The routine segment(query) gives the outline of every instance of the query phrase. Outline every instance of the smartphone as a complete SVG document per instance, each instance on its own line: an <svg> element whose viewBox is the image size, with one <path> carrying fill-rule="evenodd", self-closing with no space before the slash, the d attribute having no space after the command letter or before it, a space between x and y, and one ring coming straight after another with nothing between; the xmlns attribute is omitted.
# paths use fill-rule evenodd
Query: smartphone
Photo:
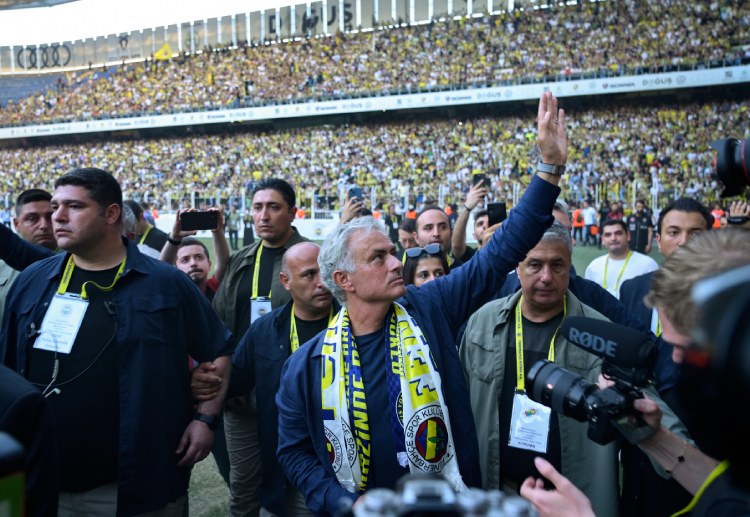
<svg viewBox="0 0 750 517"><path fill-rule="evenodd" d="M472 179L472 185L475 185L481 181L485 187L488 186L486 182L486 177L484 173L476 173L478 174L473 174Z"/></svg>
<svg viewBox="0 0 750 517"><path fill-rule="evenodd" d="M493 226L504 221L507 217L506 207L506 203L502 202L497 203L488 203L487 207L488 215L488 226Z"/></svg>
<svg viewBox="0 0 750 517"><path fill-rule="evenodd" d="M218 222L218 211L193 211L189 212L180 212L180 222L181 230L185 231L204 230L212 230L216 229Z"/></svg>
<svg viewBox="0 0 750 517"><path fill-rule="evenodd" d="M361 188L357 187L353 187L349 189L349 198L352 199L356 198L362 200L363 198L363 193Z"/></svg>

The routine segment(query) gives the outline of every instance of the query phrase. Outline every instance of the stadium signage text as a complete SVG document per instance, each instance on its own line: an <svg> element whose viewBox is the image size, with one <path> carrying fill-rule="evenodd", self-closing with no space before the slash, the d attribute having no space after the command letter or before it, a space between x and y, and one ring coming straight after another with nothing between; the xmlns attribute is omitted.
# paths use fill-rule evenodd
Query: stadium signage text
<svg viewBox="0 0 750 517"><path fill-rule="evenodd" d="M444 106L480 104L537 99L543 91L551 90L559 97L587 95L620 94L625 92L656 91L664 89L690 88L750 82L750 65L732 67L646 75L613 81L608 78L467 89L455 92L422 92L410 94L375 97L364 99L347 99L297 104L282 104L203 112L193 112L114 119L28 126L0 128L0 139L13 139L52 135L114 131L120 130L188 126L227 122L262 121L288 118L305 117L317 114L342 114L446 107Z"/></svg>

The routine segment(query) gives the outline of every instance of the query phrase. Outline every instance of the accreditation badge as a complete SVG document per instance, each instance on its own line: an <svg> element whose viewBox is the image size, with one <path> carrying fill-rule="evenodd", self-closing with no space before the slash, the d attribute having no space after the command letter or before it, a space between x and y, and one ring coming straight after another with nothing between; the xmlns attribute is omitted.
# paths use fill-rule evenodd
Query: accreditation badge
<svg viewBox="0 0 750 517"><path fill-rule="evenodd" d="M251 299L251 305L250 324L254 323L258 318L272 311L271 301L269 297L259 297L257 298Z"/></svg>
<svg viewBox="0 0 750 517"><path fill-rule="evenodd" d="M42 323L40 333L32 348L68 354L70 353L78 333L88 306L88 301L83 299L76 295L64 294L56 294L51 301Z"/></svg>
<svg viewBox="0 0 750 517"><path fill-rule="evenodd" d="M513 447L543 453L547 452L551 413L551 409L528 398L525 392L516 391L514 396L508 444Z"/></svg>

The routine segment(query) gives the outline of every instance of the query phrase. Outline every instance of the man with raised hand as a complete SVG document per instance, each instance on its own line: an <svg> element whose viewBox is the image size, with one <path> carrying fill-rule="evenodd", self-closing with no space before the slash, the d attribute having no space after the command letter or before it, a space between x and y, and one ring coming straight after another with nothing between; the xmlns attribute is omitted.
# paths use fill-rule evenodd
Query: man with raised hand
<svg viewBox="0 0 750 517"><path fill-rule="evenodd" d="M551 208L559 192L557 186L568 156L563 112L549 91L539 99L538 136L543 161L522 199L490 241L465 266L420 288L403 286L401 261L393 255L396 249L378 223L372 218L360 218L336 228L323 244L319 258L322 280L344 307L327 331L292 355L286 363L276 400L279 408L279 460L288 479L303 493L309 509L317 513L335 513L342 498L354 502L370 488L391 487L406 473L435 473L444 476L456 490L481 485L477 440L467 392L455 345L458 331L469 315L495 294L509 271L521 261L552 222Z"/></svg>
<svg viewBox="0 0 750 517"><path fill-rule="evenodd" d="M467 195L466 200L454 226L451 239L451 246L453 254L463 263L469 260L474 254L474 250L466 245L466 230L471 212L480 204L483 203L488 191L487 187L483 183L487 180L481 180L472 186ZM488 223L488 213L485 211L481 211L475 214L474 229L473 234L478 243L478 248L482 247L482 234L487 227Z"/></svg>
<svg viewBox="0 0 750 517"><path fill-rule="evenodd" d="M162 249L160 256L160 260L173 264L179 269L187 274L211 302L225 273L230 256L229 247L223 229L223 213L216 208L208 210L217 212L217 226L212 231L212 236L215 259L214 275L208 277L212 265L208 250L202 242L193 237L198 231L182 231L180 220L181 210L177 212L174 225L167 242Z"/></svg>

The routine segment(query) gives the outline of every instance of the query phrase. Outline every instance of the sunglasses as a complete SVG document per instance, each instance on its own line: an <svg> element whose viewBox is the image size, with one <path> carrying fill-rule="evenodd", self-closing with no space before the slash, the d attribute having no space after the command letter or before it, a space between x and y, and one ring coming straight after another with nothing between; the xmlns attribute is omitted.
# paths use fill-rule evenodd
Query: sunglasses
<svg viewBox="0 0 750 517"><path fill-rule="evenodd" d="M405 257L412 258L419 258L424 252L428 255L440 255L441 251L440 244L436 243L431 243L422 248L414 247L416 248L409 248L405 250Z"/></svg>

